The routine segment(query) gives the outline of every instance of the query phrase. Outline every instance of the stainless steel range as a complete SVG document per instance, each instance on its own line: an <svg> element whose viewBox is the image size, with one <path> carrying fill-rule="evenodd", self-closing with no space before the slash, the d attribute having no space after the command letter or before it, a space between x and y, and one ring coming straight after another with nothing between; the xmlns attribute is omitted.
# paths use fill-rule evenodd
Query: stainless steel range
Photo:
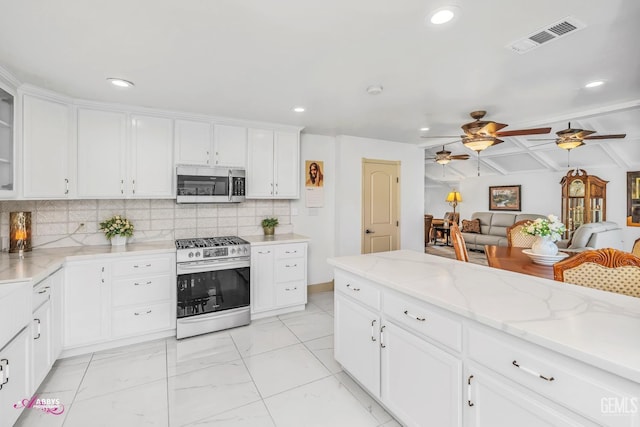
<svg viewBox="0 0 640 427"><path fill-rule="evenodd" d="M248 324L250 323L250 244L244 240L234 236L182 239L176 240L177 278L177 339Z"/></svg>

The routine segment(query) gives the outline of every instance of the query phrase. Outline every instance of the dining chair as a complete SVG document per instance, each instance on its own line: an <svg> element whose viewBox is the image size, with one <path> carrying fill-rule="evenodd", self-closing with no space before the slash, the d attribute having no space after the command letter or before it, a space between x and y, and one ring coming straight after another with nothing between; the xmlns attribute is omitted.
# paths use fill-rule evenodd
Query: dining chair
<svg viewBox="0 0 640 427"><path fill-rule="evenodd" d="M553 267L555 280L568 283L636 297L640 297L640 258L630 253L611 248L593 250L587 250L557 263Z"/></svg>
<svg viewBox="0 0 640 427"><path fill-rule="evenodd" d="M522 230L527 223L531 222L531 220L523 220L515 222L512 226L508 227L506 231L507 236L508 246L512 247L531 248L533 244L536 239L536 236L524 234Z"/></svg>
<svg viewBox="0 0 640 427"><path fill-rule="evenodd" d="M425 247L429 245L428 244L431 240L431 227L433 219L433 215L428 214L424 214L424 242Z"/></svg>
<svg viewBox="0 0 640 427"><path fill-rule="evenodd" d="M639 238L635 240L631 253L638 257L640 257L640 238Z"/></svg>
<svg viewBox="0 0 640 427"><path fill-rule="evenodd" d="M469 258L465 242L463 237L458 226L454 221L450 225L450 236L453 242L454 250L456 255L456 259L465 262L469 262Z"/></svg>

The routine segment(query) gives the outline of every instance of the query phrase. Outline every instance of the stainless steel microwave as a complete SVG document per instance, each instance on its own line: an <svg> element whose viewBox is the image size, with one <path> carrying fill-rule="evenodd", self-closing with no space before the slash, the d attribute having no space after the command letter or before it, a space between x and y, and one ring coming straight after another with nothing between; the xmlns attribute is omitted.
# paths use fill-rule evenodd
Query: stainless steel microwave
<svg viewBox="0 0 640 427"><path fill-rule="evenodd" d="M191 166L179 166L177 169L177 186L176 203L236 203L245 201L245 170L241 169L223 168L214 168Z"/></svg>

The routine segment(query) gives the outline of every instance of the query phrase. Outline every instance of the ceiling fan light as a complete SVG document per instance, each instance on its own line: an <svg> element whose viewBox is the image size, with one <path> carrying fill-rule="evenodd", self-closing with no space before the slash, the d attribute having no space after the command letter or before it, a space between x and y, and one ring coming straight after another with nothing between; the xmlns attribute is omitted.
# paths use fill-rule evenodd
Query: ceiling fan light
<svg viewBox="0 0 640 427"><path fill-rule="evenodd" d="M495 144L495 139L492 137L478 137L476 138L468 138L463 141L463 145L470 149L474 151L482 151Z"/></svg>
<svg viewBox="0 0 640 427"><path fill-rule="evenodd" d="M436 163L443 165L444 165L448 164L451 160L452 159L446 158L442 158L440 159L436 159Z"/></svg>
<svg viewBox="0 0 640 427"><path fill-rule="evenodd" d="M565 140L560 140L556 142L557 146L563 149L570 150L578 147L585 144L584 143L583 141L579 139L567 139Z"/></svg>

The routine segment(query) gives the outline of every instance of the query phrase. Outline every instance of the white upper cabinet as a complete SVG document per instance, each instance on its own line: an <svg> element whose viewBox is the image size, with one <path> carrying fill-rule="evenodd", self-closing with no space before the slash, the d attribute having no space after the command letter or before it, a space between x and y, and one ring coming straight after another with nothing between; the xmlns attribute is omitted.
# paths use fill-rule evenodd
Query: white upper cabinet
<svg viewBox="0 0 640 427"><path fill-rule="evenodd" d="M71 110L68 104L34 96L24 93L23 98L23 194L25 198L44 198L51 199L72 197L76 184L75 179L75 164L72 160L73 150L73 141L71 137Z"/></svg>
<svg viewBox="0 0 640 427"><path fill-rule="evenodd" d="M173 150L173 120L166 118L135 115L132 118L130 153L130 168L129 177L126 188L126 194L132 197L145 198L165 198L174 196L173 187L174 175Z"/></svg>
<svg viewBox="0 0 640 427"><path fill-rule="evenodd" d="M244 168L246 167L247 143L247 130L245 127L222 125L214 125L214 165L218 166Z"/></svg>
<svg viewBox="0 0 640 427"><path fill-rule="evenodd" d="M248 135L247 178L247 198L265 198L280 199L299 198L299 133L295 132L263 130L259 129L249 129Z"/></svg>
<svg viewBox="0 0 640 427"><path fill-rule="evenodd" d="M128 126L128 117L127 113L82 108L78 108L78 196L85 198L121 198L125 197L154 198L173 197L173 124L172 119L139 115L131 115L131 126Z"/></svg>
<svg viewBox="0 0 640 427"><path fill-rule="evenodd" d="M300 165L299 156L299 132L290 132L278 131L275 133L274 148L274 168L275 194L276 198L299 198Z"/></svg>
<svg viewBox="0 0 640 427"><path fill-rule="evenodd" d="M15 187L15 169L14 120L14 95L5 90L0 85L0 197L5 196L13 196Z"/></svg>
<svg viewBox="0 0 640 427"><path fill-rule="evenodd" d="M127 117L125 113L81 108L77 112L78 176L78 196L82 197L103 198L122 198L125 194L126 171L125 165L126 155Z"/></svg>
<svg viewBox="0 0 640 427"><path fill-rule="evenodd" d="M212 137L212 125L207 122L202 122L187 120L175 120L175 163L180 164L210 166L211 150L213 138Z"/></svg>

